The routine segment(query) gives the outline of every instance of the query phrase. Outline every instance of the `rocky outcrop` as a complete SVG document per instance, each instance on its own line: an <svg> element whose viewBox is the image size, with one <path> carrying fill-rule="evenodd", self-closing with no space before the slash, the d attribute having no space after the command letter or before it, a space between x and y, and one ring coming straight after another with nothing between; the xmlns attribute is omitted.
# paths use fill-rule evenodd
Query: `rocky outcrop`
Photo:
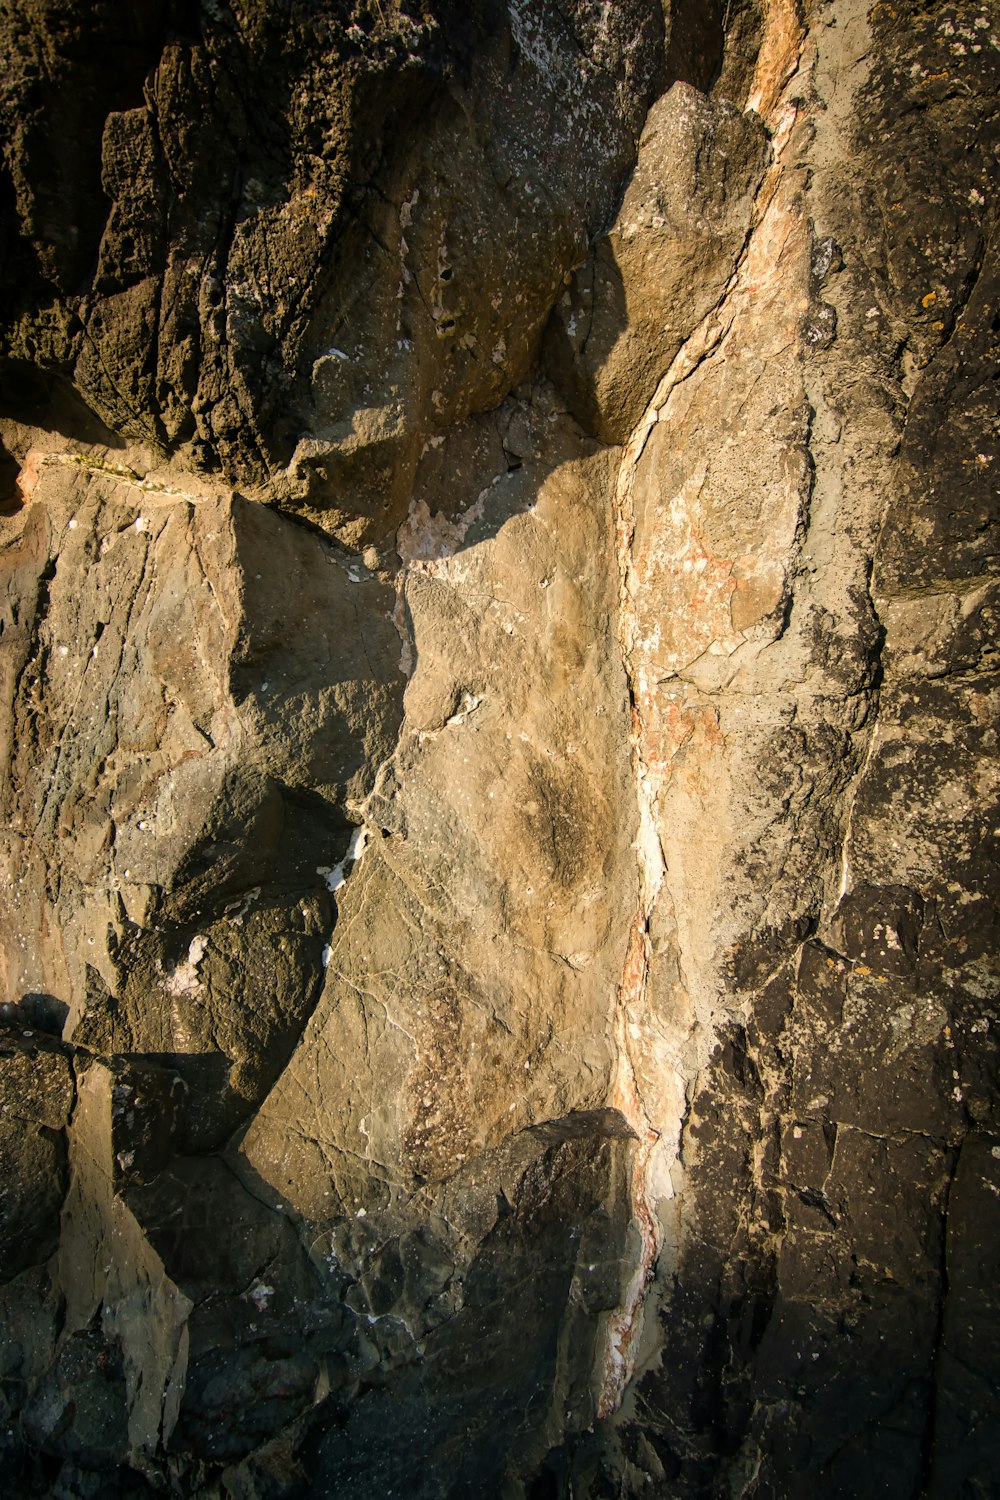
<svg viewBox="0 0 1000 1500"><path fill-rule="evenodd" d="M20 0L0 20L5 50L0 409L1 969L0 1444L9 1481L24 1496L605 1496L987 1495L997 1460L996 1258L1000 1149L996 1066L996 149L1000 19L990 4L542 4L158 4L125 19L117 8Z"/></svg>
<svg viewBox="0 0 1000 1500"><path fill-rule="evenodd" d="M631 0L601 18L592 6L452 5L274 6L257 0L237 7L157 4L130 26L111 5L73 9L57 22L46 4L19 6L3 25L11 62L3 102L12 214L3 341L16 383L21 360L71 380L109 427L316 515L351 543L389 540L405 514L419 454L427 439L473 412L494 407L527 372L555 293L613 207L662 68L663 16L654 0Z"/></svg>

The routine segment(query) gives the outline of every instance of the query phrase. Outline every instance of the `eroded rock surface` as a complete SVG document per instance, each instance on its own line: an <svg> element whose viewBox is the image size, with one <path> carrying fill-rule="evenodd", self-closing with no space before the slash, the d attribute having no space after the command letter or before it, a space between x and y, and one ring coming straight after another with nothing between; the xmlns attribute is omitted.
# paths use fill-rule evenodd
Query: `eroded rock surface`
<svg viewBox="0 0 1000 1500"><path fill-rule="evenodd" d="M993 1492L1000 1445L996 1327L1000 1121L997 1117L996 178L1000 20L995 4L723 3L163 3L136 10L19 0L4 11L0 362L0 1449L8 1482L23 1496L386 1497L981 1497Z"/></svg>

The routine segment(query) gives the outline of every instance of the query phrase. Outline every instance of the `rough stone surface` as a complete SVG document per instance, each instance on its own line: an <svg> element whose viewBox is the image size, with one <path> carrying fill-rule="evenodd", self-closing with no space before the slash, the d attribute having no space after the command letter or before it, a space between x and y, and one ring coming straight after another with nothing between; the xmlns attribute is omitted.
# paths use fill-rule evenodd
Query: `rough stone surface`
<svg viewBox="0 0 1000 1500"><path fill-rule="evenodd" d="M11 1494L61 1500L521 1497L986 1500L1000 1464L997 972L997 449L1000 12L993 1L545 1L163 0L144 6L11 0L0 19L0 946L0 1460Z"/></svg>
<svg viewBox="0 0 1000 1500"><path fill-rule="evenodd" d="M583 0L564 8L547 4L315 5L254 0L229 7L158 3L133 18L109 4L53 8L43 1L10 8L1 33L10 60L2 104L8 151L8 287L2 338L7 359L68 376L113 430L288 500L354 540L389 536L404 510L422 443L472 410L490 409L524 375L556 292L613 206L662 67L663 15L655 0L631 0L607 13Z"/></svg>
<svg viewBox="0 0 1000 1500"><path fill-rule="evenodd" d="M0 1118L0 1241L4 1279L47 1258L58 1244L58 1216L67 1185L66 1128L74 1102L74 1075L65 1047L19 1023L13 1007L6 1007L11 1013L0 1033L4 1086Z"/></svg>
<svg viewBox="0 0 1000 1500"><path fill-rule="evenodd" d="M550 362L580 421L606 443L624 443L643 415L661 377L689 335L719 302L748 235L754 199L767 157L766 135L756 114L744 113L726 99L714 100L679 81L650 110L639 145L638 160L614 224L598 242L557 305L546 333Z"/></svg>

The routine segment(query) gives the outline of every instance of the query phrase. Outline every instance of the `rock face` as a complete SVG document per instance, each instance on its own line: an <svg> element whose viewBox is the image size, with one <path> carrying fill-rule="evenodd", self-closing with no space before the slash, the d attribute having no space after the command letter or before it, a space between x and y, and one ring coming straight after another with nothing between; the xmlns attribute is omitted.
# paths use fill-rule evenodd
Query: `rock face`
<svg viewBox="0 0 1000 1500"><path fill-rule="evenodd" d="M386 1497L983 1497L993 1492L1000 1451L997 1345L1000 1145L997 1093L997 477L1000 266L994 190L1000 141L1000 13L994 4L637 0L616 4L171 0L140 7L16 0L2 14L4 159L0 180L0 1452L11 1491L23 1496Z"/></svg>

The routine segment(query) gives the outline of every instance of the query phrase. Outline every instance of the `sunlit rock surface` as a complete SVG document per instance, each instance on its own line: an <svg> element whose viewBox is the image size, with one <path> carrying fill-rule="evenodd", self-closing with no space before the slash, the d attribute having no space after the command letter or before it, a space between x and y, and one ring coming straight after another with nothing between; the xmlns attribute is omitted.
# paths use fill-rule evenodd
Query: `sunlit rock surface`
<svg viewBox="0 0 1000 1500"><path fill-rule="evenodd" d="M16 0L2 14L0 258L0 1449L10 1494L66 1500L170 1494L226 1500L290 1497L891 1497L983 1500L1000 1465L1000 1121L997 1109L997 440L1000 13L995 5L555 0L429 4L163 0L142 8Z"/></svg>

